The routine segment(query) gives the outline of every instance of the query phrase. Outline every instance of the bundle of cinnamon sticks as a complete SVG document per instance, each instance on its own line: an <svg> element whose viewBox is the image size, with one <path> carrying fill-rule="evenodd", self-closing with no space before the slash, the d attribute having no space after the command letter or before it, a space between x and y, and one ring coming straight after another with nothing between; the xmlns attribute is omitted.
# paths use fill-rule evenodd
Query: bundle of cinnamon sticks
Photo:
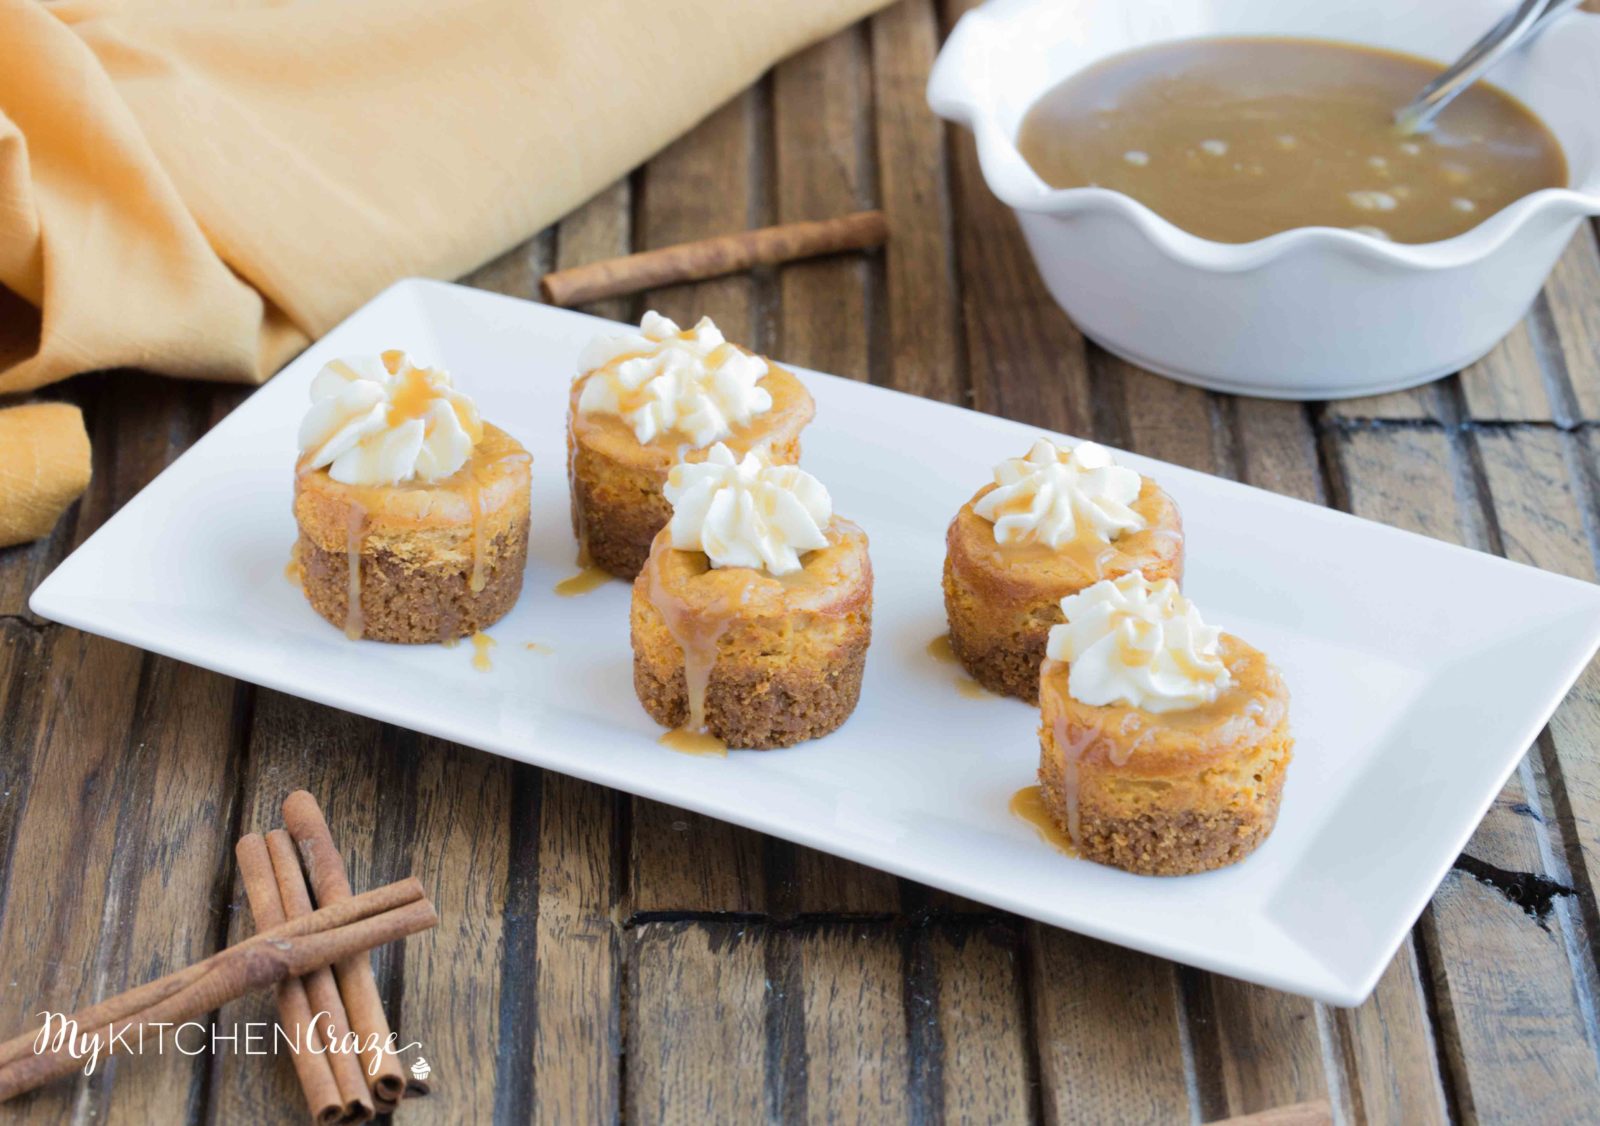
<svg viewBox="0 0 1600 1126"><path fill-rule="evenodd" d="M355 896L320 807L309 793L297 790L284 801L284 829L243 837L236 849L241 875L258 933L193 965L86 1008L55 1026L74 1034L49 1036L33 1030L0 1044L0 1103L85 1066L85 1044L106 1055L134 1050L146 1033L205 1016L228 1002L264 987L275 986L282 1041L295 1046L292 1060L313 1120L320 1124L358 1122L395 1109L402 1098L428 1093L425 1079L407 1076L401 1067L371 969L369 950L434 926L438 917L417 879L409 878Z"/></svg>

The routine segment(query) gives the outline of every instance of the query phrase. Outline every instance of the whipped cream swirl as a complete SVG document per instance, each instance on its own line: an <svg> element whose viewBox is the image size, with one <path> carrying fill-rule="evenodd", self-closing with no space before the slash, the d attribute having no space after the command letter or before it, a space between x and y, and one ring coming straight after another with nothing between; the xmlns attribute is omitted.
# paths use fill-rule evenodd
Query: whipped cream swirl
<svg viewBox="0 0 1600 1126"><path fill-rule="evenodd" d="M772 466L754 451L737 460L723 443L715 444L704 462L675 464L663 492L675 510L668 527L674 549L705 552L714 567L752 567L779 576L801 570L800 554L828 546L825 529L832 517L832 500L826 488L814 477L795 466Z"/></svg>
<svg viewBox="0 0 1600 1126"><path fill-rule="evenodd" d="M466 463L482 434L482 423L472 400L454 389L449 375L441 369L418 367L400 350L334 360L325 365L311 383L312 406L301 423L298 436L304 469L326 468L334 480L353 485L389 485L411 480L438 481L453 475Z"/></svg>
<svg viewBox="0 0 1600 1126"><path fill-rule="evenodd" d="M1138 472L1115 464L1109 449L1086 441L1068 450L1040 438L1023 458L1006 459L994 469L996 487L975 502L974 512L994 525L994 540L1002 546L1040 543L1055 551L1083 536L1108 544L1126 532L1144 529L1148 522L1130 507L1141 491L1142 481Z"/></svg>
<svg viewBox="0 0 1600 1126"><path fill-rule="evenodd" d="M1220 655L1220 630L1204 624L1198 611L1170 578L1152 585L1141 573L1135 572L1116 580L1103 580L1079 593L1060 600L1066 623L1051 628L1046 652L1051 659L1069 663L1068 693L1076 700L1094 706L1124 704L1155 713L1185 710L1213 702L1233 681Z"/></svg>
<svg viewBox="0 0 1600 1126"><path fill-rule="evenodd" d="M772 409L772 395L758 384L770 372L767 362L728 343L709 317L701 319L691 330L681 331L675 322L652 311L644 315L638 332L593 340L580 358L580 369L590 374L581 389L578 412L619 416L633 431L638 441L645 445L661 435L676 433L688 438L696 449L730 436L735 428Z"/></svg>

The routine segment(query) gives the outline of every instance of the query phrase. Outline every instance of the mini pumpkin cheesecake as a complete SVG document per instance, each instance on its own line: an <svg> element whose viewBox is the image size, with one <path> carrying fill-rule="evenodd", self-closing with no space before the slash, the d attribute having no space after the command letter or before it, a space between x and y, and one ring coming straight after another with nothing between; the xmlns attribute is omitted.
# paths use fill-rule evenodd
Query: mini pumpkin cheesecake
<svg viewBox="0 0 1600 1126"><path fill-rule="evenodd" d="M1041 760L1038 775L1044 804L1084 857L1143 875L1177 875L1206 871L1236 863L1253 852L1274 828L1293 743L1289 728L1289 696L1282 677L1263 654L1241 640L1207 625L1171 579L1152 584L1136 571L1115 581L1102 581L1061 602L1065 622L1052 628L1041 676Z"/></svg>
<svg viewBox="0 0 1600 1126"><path fill-rule="evenodd" d="M632 592L631 625L636 693L657 723L672 730L663 740L684 750L784 747L829 733L847 720L858 700L871 632L873 580L866 535L858 526L834 515L826 488L796 466L771 466L755 451L738 460L726 445L717 444L702 462L680 464L671 470L664 494L673 507L671 522L657 536Z"/></svg>
<svg viewBox="0 0 1600 1126"><path fill-rule="evenodd" d="M1041 438L1022 458L1008 459L994 468L994 479L961 508L948 529L943 585L952 650L974 679L992 691L1036 702L1048 630L1061 621L1060 600L1099 581L1139 571L1153 581L1182 578L1184 533L1176 504L1154 481L1115 463L1109 450L1090 442L1067 449Z"/></svg>
<svg viewBox="0 0 1600 1126"><path fill-rule="evenodd" d="M402 351L331 361L316 377L311 387L312 406L301 425L294 507L300 534L294 552L301 584L314 610L351 637L403 643L447 641L471 635L505 616L519 597L528 547L531 459L516 439L482 420L471 400L454 389L447 372L414 364Z"/></svg>
<svg viewBox="0 0 1600 1126"><path fill-rule="evenodd" d="M572 385L569 408L568 447L573 526L580 545L580 560L630 580L640 572L656 536L672 515L663 491L668 473L676 462L704 460L711 445L721 442L738 456L757 451L773 465L798 463L800 433L814 415L813 399L795 375L727 341L708 317L686 331L653 311L644 315L638 332L595 339L579 361L583 370Z"/></svg>

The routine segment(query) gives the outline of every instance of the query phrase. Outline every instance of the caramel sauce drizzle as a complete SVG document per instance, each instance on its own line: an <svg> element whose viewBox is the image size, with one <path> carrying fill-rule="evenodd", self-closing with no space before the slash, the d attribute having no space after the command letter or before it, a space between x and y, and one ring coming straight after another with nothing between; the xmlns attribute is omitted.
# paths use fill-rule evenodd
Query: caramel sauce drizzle
<svg viewBox="0 0 1600 1126"><path fill-rule="evenodd" d="M489 652L497 643L494 638L479 630L472 635L471 640L475 650L472 662L474 668L480 672L489 672L493 668Z"/></svg>
<svg viewBox="0 0 1600 1126"><path fill-rule="evenodd" d="M733 622L743 590L734 598L697 610L663 589L658 568L647 563L649 600L661 616L669 634L682 650L688 715L685 725L664 735L659 742L673 749L698 754L726 754L726 744L706 729L706 697L710 679L717 660L719 642Z"/></svg>
<svg viewBox="0 0 1600 1126"><path fill-rule="evenodd" d="M1042 789L1038 784L1023 787L1015 792L1009 802L1009 812L1033 826L1043 840L1067 855L1077 857L1079 853L1070 836L1062 830L1044 803Z"/></svg>
<svg viewBox="0 0 1600 1126"><path fill-rule="evenodd" d="M926 653L936 661L947 664L959 664L959 659L953 650L948 632L935 637L926 645ZM968 699L986 699L993 695L977 681L963 674L955 679L954 684L959 694Z"/></svg>
<svg viewBox="0 0 1600 1126"><path fill-rule="evenodd" d="M598 566L587 564L577 573L555 584L554 591L559 597L576 597L590 592L602 586L612 578L611 574Z"/></svg>

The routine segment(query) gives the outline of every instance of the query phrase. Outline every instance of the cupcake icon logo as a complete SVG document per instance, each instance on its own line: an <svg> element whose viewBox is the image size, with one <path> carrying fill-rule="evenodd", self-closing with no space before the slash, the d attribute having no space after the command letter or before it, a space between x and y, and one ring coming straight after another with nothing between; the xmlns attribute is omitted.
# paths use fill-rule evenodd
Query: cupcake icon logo
<svg viewBox="0 0 1600 1126"><path fill-rule="evenodd" d="M425 1058L419 1056L410 1066L410 1070L413 1077L419 1082L426 1081L431 1073L431 1066Z"/></svg>

